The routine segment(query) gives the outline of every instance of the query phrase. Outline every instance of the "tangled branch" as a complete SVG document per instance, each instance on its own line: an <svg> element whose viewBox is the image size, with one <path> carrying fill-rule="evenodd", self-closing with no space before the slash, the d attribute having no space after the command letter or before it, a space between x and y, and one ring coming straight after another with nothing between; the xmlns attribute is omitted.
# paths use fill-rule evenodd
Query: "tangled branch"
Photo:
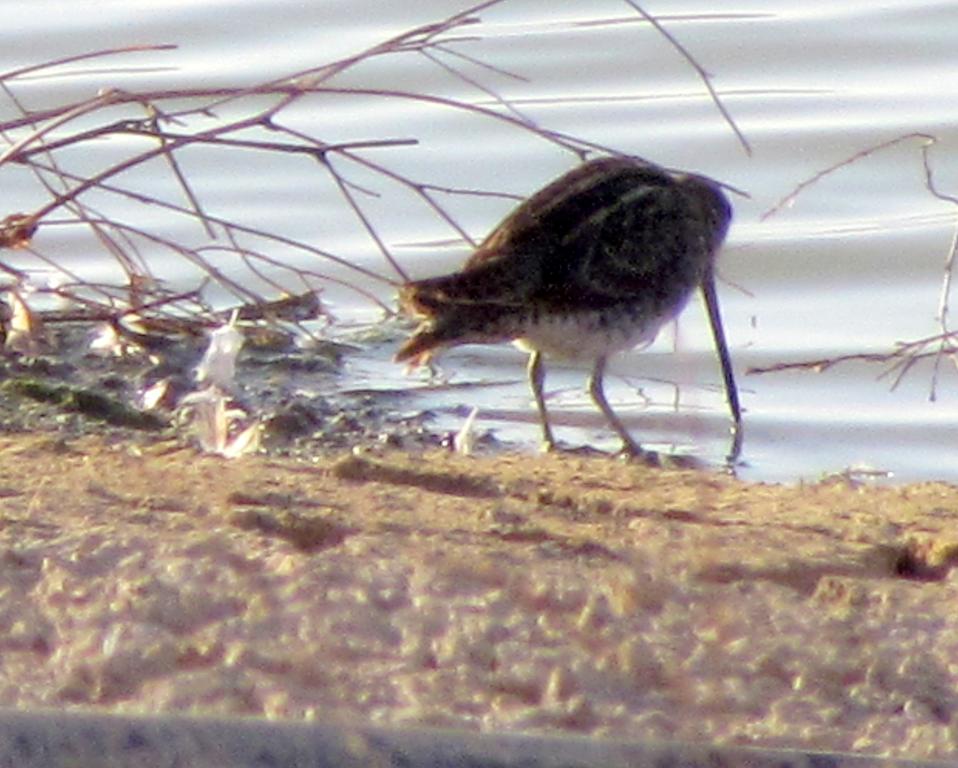
<svg viewBox="0 0 958 768"><path fill-rule="evenodd" d="M611 147L539 125L486 83L486 77L524 79L475 55L468 47L483 40L483 15L506 0L484 0L442 19L412 28L353 54L252 86L155 89L105 88L90 98L35 110L25 103L22 85L30 78L70 76L78 64L175 51L176 45L126 46L73 55L0 73L0 90L14 113L0 120L0 171L27 169L46 199L31 210L10 213L0 223L0 247L13 251L0 261L1 291L48 295L72 306L62 317L116 318L149 315L156 321L180 314L203 326L223 320L207 298L214 287L246 308L314 295L325 285L343 285L386 312L392 311L378 294L408 279L368 205L383 194L378 185L403 191L460 242L476 242L447 204L451 196L514 197L497 191L441 185L395 171L382 158L382 153L418 144L417 137L390 135L336 142L295 126L290 107L323 99L402 103L418 108L438 108L476 120L490 121L528 135L581 159L595 152L616 153ZM199 186L193 164L196 149L220 152L232 162L253 156L303 158L317 165L362 235L381 257L380 268L359 263L347 255L221 210ZM114 282L92 281L42 249L38 234L81 227L115 263L121 277ZM375 59L410 55L448 75L454 87L431 94L412 88L363 85L363 67ZM626 0L700 75L713 102L746 148L744 138L693 56L653 16ZM199 288L173 291L164 284L171 273L199 274ZM94 146L110 158L94 167L76 161ZM172 234L182 222L198 227L203 236ZM154 179L146 185L131 172L148 166ZM138 212L163 213L160 224L149 224ZM348 86L341 76L352 73ZM47 275L37 278L37 266Z"/></svg>
<svg viewBox="0 0 958 768"><path fill-rule="evenodd" d="M933 362L929 391L929 400L936 401L942 360L946 357L958 362L958 333L950 330L947 322L954 270L958 256L958 216L956 216L945 262L937 314L941 332L909 342L898 342L890 351L873 353L855 353L817 359L749 368L747 374L760 374L800 370L822 372L840 364L852 362L880 363L887 367L878 379L891 378L891 389L895 390L904 377L920 362L929 360ZM828 176L883 151L902 144L919 141L925 189L935 198L958 208L958 197L943 192L936 186L930 155L931 149L939 143L936 136L922 132L909 132L865 148L823 169L799 183L759 218L765 220L792 205L803 192Z"/></svg>

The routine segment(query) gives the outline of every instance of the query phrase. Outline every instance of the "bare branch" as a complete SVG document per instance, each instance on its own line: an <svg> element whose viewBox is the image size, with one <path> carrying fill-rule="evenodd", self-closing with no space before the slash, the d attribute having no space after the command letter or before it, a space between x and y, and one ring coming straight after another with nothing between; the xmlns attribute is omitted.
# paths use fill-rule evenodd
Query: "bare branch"
<svg viewBox="0 0 958 768"><path fill-rule="evenodd" d="M6 81L54 68L77 62L141 52L154 52L174 50L179 46L172 44L155 44L151 45L136 45L106 49L63 57L39 64L20 68L0 74L0 81Z"/></svg>
<svg viewBox="0 0 958 768"><path fill-rule="evenodd" d="M749 373L766 373L790 370L807 370L822 371L841 363L852 362L879 362L888 366L879 378L894 377L890 388L895 389L903 379L921 361L932 360L932 367L929 389L929 401L936 401L942 359L946 357L955 359L958 348L955 344L956 334L949 329L947 321L953 274L958 257L958 215L956 215L945 264L937 314L940 333L909 342L899 343L890 352L872 353L858 353L749 369ZM958 196L942 192L935 184L930 152L939 140L934 135L913 131L873 145L853 154L821 171L797 185L792 191L761 216L763 220L792 204L803 191L830 174L882 151L908 141L920 140L922 167L927 191L935 198L958 208Z"/></svg>
<svg viewBox="0 0 958 768"><path fill-rule="evenodd" d="M721 99L711 82L712 75L705 70L688 50L673 34L666 29L656 17L648 12L634 0L624 0L625 3L631 7L659 32L672 47L676 49L679 53L696 72L707 90L712 101L723 118L733 132L746 154L750 156L752 152L750 144Z"/></svg>
<svg viewBox="0 0 958 768"><path fill-rule="evenodd" d="M820 171L796 185L793 189L760 216L760 220L764 221L784 209L791 206L799 196L807 189L838 170L845 168L877 153L905 142L917 139L922 141L927 146L936 142L937 138L930 134L919 132L913 132L898 136L863 149Z"/></svg>
<svg viewBox="0 0 958 768"><path fill-rule="evenodd" d="M0 155L0 166L19 153L27 146L35 142L42 140L44 136L59 127L81 116L98 110L105 106L114 102L115 92L108 91L61 113L27 136L15 143Z"/></svg>
<svg viewBox="0 0 958 768"><path fill-rule="evenodd" d="M943 356L955 357L958 353L958 334L952 333L936 334L911 341L897 343L894 349L886 352L852 353L801 361L776 363L768 366L754 366L747 369L746 374L751 375L797 371L824 372L838 365L852 362L879 363L887 366L877 379L892 378L891 389L896 389L906 375L917 363L928 360L936 360Z"/></svg>
<svg viewBox="0 0 958 768"><path fill-rule="evenodd" d="M372 217L366 196L397 193L422 205L429 216L464 242L476 244L449 207L449 195L515 198L512 194L438 183L392 169L389 162L368 152L416 145L416 138L374 136L330 143L311 131L285 126L288 107L315 101L399 103L414 109L441 109L469 120L491 121L582 160L594 153L621 154L612 147L545 127L520 111L492 85L497 77L525 83L523 76L483 60L471 47L483 41L484 15L505 0L484 0L442 19L409 29L351 55L253 86L105 90L91 98L38 110L24 108L16 93L25 78L64 77L89 72L76 64L148 52L166 52L175 46L149 45L99 50L14 69L0 75L0 92L17 107L13 118L0 120L0 137L7 143L0 155L0 172L18 166L31 172L43 197L34 210L10 214L0 222L0 247L17 248L40 267L53 269L69 283L47 291L74 302L87 316L121 317L130 311L149 312L152 318L187 314L206 319L213 310L204 304L202 292L213 283L246 306L287 293L291 283L315 294L325 284L344 285L388 313L389 309L368 285L394 287L407 279L407 271L391 252L389 242ZM267 226L250 224L245 213L222 213L193 174L193 149L210 148L243 162L244 153L319 161L343 204L354 213L356 229L383 255L387 268L373 269ZM63 226L83 228L93 244L115 264L117 281L89 282L32 242L35 232ZM442 69L455 79L446 91L423 93L414 86L385 88L361 81L362 65L380 57L408 55ZM163 285L161 268L200 274L199 287L173 293ZM79 172L71 161L92 142L108 153L108 161ZM724 117L731 122L701 67L656 21L634 6L695 66ZM22 269L16 260L0 269L19 283L29 280L33 267ZM163 224L145 223L138 217L145 211L164 213ZM354 72L349 87L336 79L348 69ZM150 184L143 184L135 169L153 172ZM168 223L190 223L187 236Z"/></svg>

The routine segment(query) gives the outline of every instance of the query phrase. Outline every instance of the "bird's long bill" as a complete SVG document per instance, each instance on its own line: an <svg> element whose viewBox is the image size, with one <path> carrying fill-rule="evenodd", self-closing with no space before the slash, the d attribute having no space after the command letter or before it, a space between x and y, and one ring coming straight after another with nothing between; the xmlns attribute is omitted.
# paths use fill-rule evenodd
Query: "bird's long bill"
<svg viewBox="0 0 958 768"><path fill-rule="evenodd" d="M732 432L732 442L727 460L732 465L741 453L743 435L740 404L729 351L727 345L715 286L714 271L710 264L706 270L701 286L715 344L719 356L727 399L733 421Z"/></svg>

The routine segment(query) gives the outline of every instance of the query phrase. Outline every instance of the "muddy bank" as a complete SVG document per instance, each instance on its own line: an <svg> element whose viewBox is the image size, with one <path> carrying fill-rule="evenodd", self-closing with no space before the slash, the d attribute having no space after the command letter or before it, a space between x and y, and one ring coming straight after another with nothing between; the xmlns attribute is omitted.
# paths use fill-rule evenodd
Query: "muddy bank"
<svg viewBox="0 0 958 768"><path fill-rule="evenodd" d="M958 741L958 619L955 615L958 490L944 484L869 488L841 480L795 487L749 485L712 472L651 469L598 457L503 455L467 458L442 451L371 449L304 458L255 455L230 461L203 455L173 439L128 440L109 435L71 437L49 434L0 436L2 680L0 705L124 712L185 712L396 725L436 725L487 731L544 731L945 757Z"/></svg>

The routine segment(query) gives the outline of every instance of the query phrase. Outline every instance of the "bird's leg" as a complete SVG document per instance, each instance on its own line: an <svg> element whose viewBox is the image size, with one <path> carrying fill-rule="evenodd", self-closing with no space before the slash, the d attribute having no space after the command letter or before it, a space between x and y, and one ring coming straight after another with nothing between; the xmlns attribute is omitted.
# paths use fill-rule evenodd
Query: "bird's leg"
<svg viewBox="0 0 958 768"><path fill-rule="evenodd" d="M596 361L589 383L589 390L592 398L609 423L623 441L623 452L631 456L647 459L653 459L656 454L645 451L633 438L607 402L604 392L603 380L606 363L605 357L599 357Z"/></svg>
<svg viewBox="0 0 958 768"><path fill-rule="evenodd" d="M543 446L546 451L553 451L557 447L548 419L548 415L543 394L544 374L545 373L541 353L537 351L532 351L528 365L528 374L530 386L538 411L543 439Z"/></svg>
<svg viewBox="0 0 958 768"><path fill-rule="evenodd" d="M736 463L741 452L743 436L741 411L734 374L726 341L715 286L714 271L710 264L703 278L701 286L714 340L720 361L727 399L732 418L731 443L727 461L731 467Z"/></svg>

